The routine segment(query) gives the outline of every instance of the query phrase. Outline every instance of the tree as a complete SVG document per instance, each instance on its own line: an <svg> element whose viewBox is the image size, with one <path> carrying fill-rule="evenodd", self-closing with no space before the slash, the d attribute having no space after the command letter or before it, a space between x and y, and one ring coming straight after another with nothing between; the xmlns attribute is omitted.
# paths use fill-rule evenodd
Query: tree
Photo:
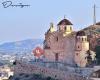
<svg viewBox="0 0 100 80"><path fill-rule="evenodd" d="M96 57L96 56L95 52L94 52L90 50L88 50L87 53L87 66L93 65L95 61Z"/></svg>
<svg viewBox="0 0 100 80"><path fill-rule="evenodd" d="M96 54L97 64L100 64L100 46L96 46L95 48Z"/></svg>

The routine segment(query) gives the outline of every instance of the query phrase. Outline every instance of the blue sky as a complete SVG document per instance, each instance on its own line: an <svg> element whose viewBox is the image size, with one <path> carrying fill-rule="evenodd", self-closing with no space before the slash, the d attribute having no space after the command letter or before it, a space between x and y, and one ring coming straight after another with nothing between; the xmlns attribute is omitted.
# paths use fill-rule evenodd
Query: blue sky
<svg viewBox="0 0 100 80"><path fill-rule="evenodd" d="M31 7L26 7L22 8L16 7L15 8L9 7L5 9L2 5L2 2L7 1L5 0L0 0L0 44L6 42L17 41L32 38L30 39L39 38L44 38L44 34L47 30L49 27L49 23L52 22L54 23L56 29L56 27L57 23L64 18L64 15L66 15L66 18L70 20L74 25L73 26L74 30L78 30L83 28L93 23L93 8L94 2L98 8L96 9L97 21L100 21L100 16L99 18L100 10L99 6L100 4L100 0L8 0L13 2L13 4L23 3L24 4L29 4L30 6Z"/></svg>

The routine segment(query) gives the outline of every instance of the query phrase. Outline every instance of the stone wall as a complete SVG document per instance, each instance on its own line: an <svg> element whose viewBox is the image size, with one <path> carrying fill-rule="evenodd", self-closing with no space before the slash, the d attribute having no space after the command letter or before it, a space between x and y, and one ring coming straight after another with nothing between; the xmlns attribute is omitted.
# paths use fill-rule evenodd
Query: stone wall
<svg viewBox="0 0 100 80"><path fill-rule="evenodd" d="M15 74L20 73L24 73L33 74L33 73L37 74L41 74L45 76L46 77L50 76L50 77L61 80L85 80L85 77L82 77L81 75L74 73L66 71L63 71L55 69L44 67L38 66L33 64L29 64L18 62L17 63L14 67L14 72Z"/></svg>
<svg viewBox="0 0 100 80"><path fill-rule="evenodd" d="M45 34L46 38L45 39L46 43L51 47L48 49L44 49L45 53L44 52L45 58L49 61L56 61L56 60L55 57L56 59L55 55L57 52L58 56L58 61L66 63L73 65L75 65L74 61L75 47L75 35L72 34L72 33L65 36L63 36L63 32L61 32L55 31L57 32L49 33L46 35Z"/></svg>

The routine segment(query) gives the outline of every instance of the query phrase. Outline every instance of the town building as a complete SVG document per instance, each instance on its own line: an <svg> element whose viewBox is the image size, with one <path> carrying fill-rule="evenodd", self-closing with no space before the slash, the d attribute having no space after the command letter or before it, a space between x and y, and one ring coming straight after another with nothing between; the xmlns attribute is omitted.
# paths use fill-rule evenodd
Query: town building
<svg viewBox="0 0 100 80"><path fill-rule="evenodd" d="M13 77L14 73L11 68L6 65L2 65L4 66L0 66L0 80L8 80L12 75Z"/></svg>

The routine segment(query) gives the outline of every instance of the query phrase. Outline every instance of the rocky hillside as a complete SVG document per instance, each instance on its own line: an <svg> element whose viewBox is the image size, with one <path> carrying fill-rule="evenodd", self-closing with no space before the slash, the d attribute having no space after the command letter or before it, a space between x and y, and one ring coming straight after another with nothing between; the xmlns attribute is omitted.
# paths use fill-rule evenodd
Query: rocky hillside
<svg viewBox="0 0 100 80"><path fill-rule="evenodd" d="M88 40L90 41L90 47L92 50L96 50L95 49L96 46L100 46L100 22L96 23L96 25L91 25L88 27L83 29L88 36Z"/></svg>
<svg viewBox="0 0 100 80"><path fill-rule="evenodd" d="M84 29L83 29L88 36L88 39L90 43L90 49L96 52L96 56L97 64L100 64L100 22L96 23L96 25L91 25L88 27Z"/></svg>
<svg viewBox="0 0 100 80"><path fill-rule="evenodd" d="M88 27L83 29L86 33L87 35L92 34L100 34L100 24L97 23L96 25L91 25Z"/></svg>

